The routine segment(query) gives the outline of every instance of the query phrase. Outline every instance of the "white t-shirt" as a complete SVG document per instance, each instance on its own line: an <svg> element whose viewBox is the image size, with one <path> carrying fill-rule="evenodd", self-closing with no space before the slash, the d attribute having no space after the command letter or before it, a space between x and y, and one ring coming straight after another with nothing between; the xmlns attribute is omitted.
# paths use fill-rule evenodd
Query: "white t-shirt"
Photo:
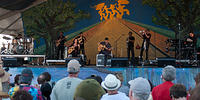
<svg viewBox="0 0 200 100"><path fill-rule="evenodd" d="M55 85L52 91L51 96L51 100L73 100L74 94L75 91L77 86L81 83L82 80L78 78L73 78L67 77L65 78L64 78L58 81Z"/></svg>
<svg viewBox="0 0 200 100"><path fill-rule="evenodd" d="M101 99L102 100L129 100L129 99L126 95L126 94L118 91L118 94L110 95L107 94L109 93L104 94Z"/></svg>

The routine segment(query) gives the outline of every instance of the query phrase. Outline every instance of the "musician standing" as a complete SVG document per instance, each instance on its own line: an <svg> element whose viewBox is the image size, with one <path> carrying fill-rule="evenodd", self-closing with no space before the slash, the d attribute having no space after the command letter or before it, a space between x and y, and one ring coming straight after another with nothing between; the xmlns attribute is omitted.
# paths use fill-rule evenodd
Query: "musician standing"
<svg viewBox="0 0 200 100"><path fill-rule="evenodd" d="M150 31L151 30L147 29L143 32L142 31L143 41L140 54L140 59L142 59L144 48L146 52L146 60L148 60L148 53L150 42L151 36Z"/></svg>
<svg viewBox="0 0 200 100"><path fill-rule="evenodd" d="M132 62L134 61L134 56L135 58L134 53L134 43L135 39L132 35L132 32L130 32L128 33L129 37L128 36L126 43L127 41L127 52L128 60ZM130 51L132 55L131 60L130 58Z"/></svg>
<svg viewBox="0 0 200 100"><path fill-rule="evenodd" d="M104 54L105 55L104 58L104 66L106 67L108 57L112 56L111 55L111 52L112 48L110 47L112 47L110 43L109 44L109 40L106 36L105 41L100 42L100 45L104 46L103 47L99 53L100 54Z"/></svg>
<svg viewBox="0 0 200 100"><path fill-rule="evenodd" d="M64 60L64 51L65 47L64 44L66 40L65 35L64 37L63 32L60 32L59 38L58 36L56 43L57 41L58 46L57 44L57 58L58 60L60 56L62 60L63 58Z"/></svg>
<svg viewBox="0 0 200 100"><path fill-rule="evenodd" d="M194 33L192 32L190 32L188 37L186 39L186 46L189 48L186 48L187 52L186 55L186 59L192 59L194 56L193 55L196 49L196 45L197 39ZM191 48L191 49L190 50L190 48Z"/></svg>
<svg viewBox="0 0 200 100"><path fill-rule="evenodd" d="M83 35L83 32L81 32L79 36L77 38L80 45L80 52L85 55L84 42L85 44L86 39Z"/></svg>

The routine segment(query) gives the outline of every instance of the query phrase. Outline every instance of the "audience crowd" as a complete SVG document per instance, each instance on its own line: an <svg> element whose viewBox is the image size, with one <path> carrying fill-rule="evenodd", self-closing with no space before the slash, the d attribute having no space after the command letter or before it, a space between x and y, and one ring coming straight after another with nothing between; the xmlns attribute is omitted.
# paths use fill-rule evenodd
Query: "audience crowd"
<svg viewBox="0 0 200 100"><path fill-rule="evenodd" d="M31 84L34 77L32 71L28 68L23 70L20 74L16 75L14 79L14 83L10 89L6 90L7 85L4 84L9 83L9 74L4 70L0 67L0 98L3 92L8 92L11 100L200 100L200 73L198 73L194 79L196 83L195 88L187 91L185 86L182 84L175 84L172 82L176 77L176 68L170 65L167 66L162 69L161 81L162 79L163 83L154 87L150 80L146 79L142 77L138 77L128 82L128 86L122 85L123 77L122 73L109 74L103 79L99 76L95 75L91 75L84 80L78 78L80 70L80 63L76 60L70 60L67 68L68 76L56 82L56 83L51 81L51 77L50 73L46 72L42 73L37 78L38 85L33 86Z"/></svg>

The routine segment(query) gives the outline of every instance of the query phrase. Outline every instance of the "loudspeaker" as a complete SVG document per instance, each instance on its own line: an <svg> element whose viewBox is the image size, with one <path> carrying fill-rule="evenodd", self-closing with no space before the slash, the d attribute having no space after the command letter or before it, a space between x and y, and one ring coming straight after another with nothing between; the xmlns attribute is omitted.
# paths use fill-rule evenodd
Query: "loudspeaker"
<svg viewBox="0 0 200 100"><path fill-rule="evenodd" d="M111 66L114 67L128 67L129 66L129 62L127 57L121 57L117 58L111 58Z"/></svg>
<svg viewBox="0 0 200 100"><path fill-rule="evenodd" d="M77 62L78 60L81 65L82 67L83 63L81 59L81 57L69 57L65 59L65 63L67 68L68 66L68 62L73 59L77 60Z"/></svg>
<svg viewBox="0 0 200 100"><path fill-rule="evenodd" d="M23 58L3 58L3 67L16 67L24 65L23 64Z"/></svg>
<svg viewBox="0 0 200 100"><path fill-rule="evenodd" d="M175 58L163 57L159 57L158 59L157 57L158 66L160 67L164 67L168 65L170 65L175 66L176 64L176 59Z"/></svg>
<svg viewBox="0 0 200 100"><path fill-rule="evenodd" d="M105 56L104 54L97 54L96 59L96 66L101 67L99 66L104 66ZM111 66L111 55L107 57L107 61L106 66Z"/></svg>

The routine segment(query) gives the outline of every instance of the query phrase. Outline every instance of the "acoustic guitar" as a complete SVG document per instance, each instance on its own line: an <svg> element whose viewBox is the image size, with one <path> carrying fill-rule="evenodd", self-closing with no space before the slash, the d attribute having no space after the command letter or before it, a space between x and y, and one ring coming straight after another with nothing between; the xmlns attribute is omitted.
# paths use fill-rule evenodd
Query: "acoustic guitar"
<svg viewBox="0 0 200 100"><path fill-rule="evenodd" d="M72 45L70 48L69 46L68 53L69 54L71 54L75 49L74 45L73 47Z"/></svg>
<svg viewBox="0 0 200 100"><path fill-rule="evenodd" d="M98 51L100 52L102 50L108 49L105 45L99 44L98 45Z"/></svg>
<svg viewBox="0 0 200 100"><path fill-rule="evenodd" d="M58 47L59 46L61 41L66 39L68 37L65 37L65 38L57 40L56 41L56 47Z"/></svg>

